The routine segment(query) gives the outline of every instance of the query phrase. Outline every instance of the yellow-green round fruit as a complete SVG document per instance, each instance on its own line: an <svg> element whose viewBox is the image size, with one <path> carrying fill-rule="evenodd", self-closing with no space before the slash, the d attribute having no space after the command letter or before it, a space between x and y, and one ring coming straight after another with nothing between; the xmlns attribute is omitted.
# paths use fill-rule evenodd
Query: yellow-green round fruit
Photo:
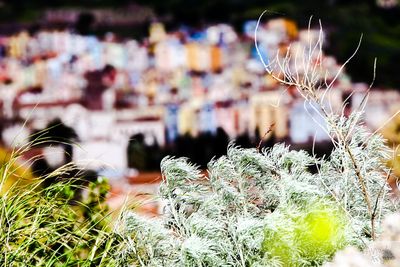
<svg viewBox="0 0 400 267"><path fill-rule="evenodd" d="M263 246L263 251L268 253L269 258L274 258L280 262L282 266L294 266L298 259L298 255L293 252L297 251L293 248L293 240L290 240L286 235L285 237L286 232L272 231L269 229L264 231L264 238L262 246Z"/></svg>
<svg viewBox="0 0 400 267"><path fill-rule="evenodd" d="M337 204L323 199L320 203L316 202L309 204L305 209L303 214L294 220L296 225L295 238L297 245L301 252L301 256L309 260L316 260L329 258L332 255L338 250L343 248L346 244L346 228L349 223L345 213L339 208Z"/></svg>
<svg viewBox="0 0 400 267"><path fill-rule="evenodd" d="M295 225L290 217L287 212L282 213L278 211L276 211L268 217L268 222L264 229L264 239L262 245L262 250L266 255L265 259L273 259L281 264L281 266L296 266L299 259L298 249L296 248L297 244L296 245L294 236L295 230Z"/></svg>
<svg viewBox="0 0 400 267"><path fill-rule="evenodd" d="M287 207L283 210L276 210L269 218L264 230L264 239L262 245L262 252L266 253L266 258L270 260L274 259L279 261L282 266L298 266L305 262L316 264L322 263L327 260L337 251L347 245L346 240L346 234L349 223L345 213L340 209L336 203L325 199L320 199L319 202L314 201L306 204L302 207L295 206Z"/></svg>

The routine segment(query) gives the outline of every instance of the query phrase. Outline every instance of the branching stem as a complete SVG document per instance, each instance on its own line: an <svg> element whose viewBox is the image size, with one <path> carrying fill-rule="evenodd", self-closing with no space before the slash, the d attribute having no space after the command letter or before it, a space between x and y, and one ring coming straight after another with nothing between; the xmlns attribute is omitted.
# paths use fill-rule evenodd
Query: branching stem
<svg viewBox="0 0 400 267"><path fill-rule="evenodd" d="M290 66L291 56L289 51L286 52L286 56L280 60L278 52L275 64L275 69L270 63L267 66L260 55L261 60L268 74L276 81L286 86L295 86L300 94L306 101L315 102L318 106L322 114L320 114L325 120L332 130L333 134L329 134L334 145L337 144L343 148L350 160L363 196L367 209L370 220L371 228L371 238L374 240L376 236L375 229L376 208L372 208L371 199L365 177L363 177L358 164L349 145L347 136L351 133L344 134L339 125L332 119L332 115L327 111L322 103L326 93L330 90L339 77L345 67L356 54L360 47L362 39L362 34L353 54L342 64L337 72L328 84L326 77L319 77L317 67L322 73L322 64L323 56L322 45L323 41L322 26L320 21L320 30L318 38L314 46L311 43L311 37L309 42L308 53L304 50L303 55L303 63L304 73L300 74L297 68L297 53L294 60L295 69L293 74ZM255 44L258 54L257 32L263 13L259 18L255 32ZM319 98L317 92L324 89L323 97ZM323 89L320 81L322 80L326 81ZM316 63L312 62L314 54L317 58ZM311 24L309 24L309 34L310 30Z"/></svg>

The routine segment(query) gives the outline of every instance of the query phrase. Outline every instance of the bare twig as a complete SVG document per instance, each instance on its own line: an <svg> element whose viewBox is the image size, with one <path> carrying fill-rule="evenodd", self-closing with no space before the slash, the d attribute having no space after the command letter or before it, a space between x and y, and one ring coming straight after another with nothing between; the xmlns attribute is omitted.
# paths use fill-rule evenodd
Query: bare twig
<svg viewBox="0 0 400 267"><path fill-rule="evenodd" d="M257 147L257 151L260 152L262 143L264 138L270 133L272 132L275 125L275 123L272 123L269 127L267 131L264 134L260 140L258 145Z"/></svg>
<svg viewBox="0 0 400 267"><path fill-rule="evenodd" d="M294 60L291 58L290 47L288 49L284 58L281 60L277 54L276 62L273 66L270 64L266 64L259 51L257 41L257 31L264 11L259 18L255 32L255 43L256 49L260 56L261 61L269 75L278 82L286 86L295 86L300 94L307 102L318 104L318 109L313 105L311 105L314 110L322 116L330 127L331 131L329 134L334 145L342 148L349 158L363 196L371 223L371 237L375 240L375 228L376 208L372 206L371 196L369 190L366 180L354 155L349 143L349 136L360 119L360 115L354 117L350 127L346 133L334 118L332 107L329 113L323 103L327 92L331 90L338 78L339 78L345 67L356 55L361 45L363 35L361 35L358 43L353 53L340 67L328 84L327 71L322 78L323 68L322 64L323 54L322 48L323 44L323 34L321 22L319 20L320 29L318 37L314 45L309 35L308 48L304 47L302 62L302 66L304 73L300 73L298 67L297 50ZM361 110L365 107L366 100L368 97L368 91L360 105ZM374 75L373 82L375 79L376 60L374 66ZM311 23L311 18L308 29L310 35ZM321 97L318 95L321 90L324 90ZM293 60L294 69L290 68ZM316 62L312 61L316 58Z"/></svg>

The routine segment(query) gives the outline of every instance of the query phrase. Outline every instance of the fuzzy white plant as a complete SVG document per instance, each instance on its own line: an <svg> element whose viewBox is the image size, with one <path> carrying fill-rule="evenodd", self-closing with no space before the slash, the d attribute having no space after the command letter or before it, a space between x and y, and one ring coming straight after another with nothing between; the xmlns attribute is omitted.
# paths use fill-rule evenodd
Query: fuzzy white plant
<svg viewBox="0 0 400 267"><path fill-rule="evenodd" d="M329 158L318 158L303 151L291 151L286 145L278 144L269 149L242 149L231 143L226 156L211 161L208 166L208 176L204 175L185 158L165 157L161 163L162 181L159 197L167 203L164 214L158 219L146 219L131 213L126 214L121 221L121 236L126 240L126 249L119 254L122 264L134 266L299 266L320 265L330 259L336 251L347 245L363 247L379 233L382 215L395 208L389 197L389 188L387 180L391 172L384 166L389 152L382 137L375 133L371 134L362 125L362 107L347 118L328 109L324 97L341 73L334 74L329 82L324 78L323 65L313 64L312 58L319 58L322 63L322 31L320 38L305 51L306 59L302 63L302 73L296 71L296 57L292 58L289 50L284 58L278 58L265 67L270 76L285 85L295 86L301 95L326 121L328 132L335 147ZM311 166L317 166L318 170L315 174L309 170ZM361 106L366 103L367 95Z"/></svg>
<svg viewBox="0 0 400 267"><path fill-rule="evenodd" d="M260 58L268 74L283 85L295 87L304 100L323 118L326 123L327 127L321 126L329 135L335 148L332 154L328 165L323 164L322 168L329 168L328 172L337 174L339 179L321 179L322 185L327 188L335 199L344 200L345 208L349 214L362 224L356 226L365 228L365 233L373 239L376 239L376 229L381 219L381 214L391 207L387 198L390 189L387 180L392 172L385 165L390 156L390 151L385 145L385 141L381 135L376 132L370 133L362 124L363 111L367 102L371 85L357 109L348 118L343 114L347 104L343 103L341 115L335 113L326 98L340 77L346 65L356 54L361 44L362 36L354 52L336 73L330 73L324 66L323 42L324 38L321 22L319 21L320 30L318 38L309 38L308 46L304 46L300 57L297 50L292 52L290 45L285 53L277 53L276 58L267 64ZM255 34L255 44L258 52L257 37L257 28ZM309 35L312 20L309 20ZM258 21L258 26L261 20L262 14ZM374 67L374 79L375 77L375 65ZM323 169L319 171L323 173Z"/></svg>

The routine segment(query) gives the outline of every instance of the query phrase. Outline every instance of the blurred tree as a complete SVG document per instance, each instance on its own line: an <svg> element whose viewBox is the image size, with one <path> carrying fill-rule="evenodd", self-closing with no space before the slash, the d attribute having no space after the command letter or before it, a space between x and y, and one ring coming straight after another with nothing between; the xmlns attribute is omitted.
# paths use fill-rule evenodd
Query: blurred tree
<svg viewBox="0 0 400 267"><path fill-rule="evenodd" d="M92 13L84 12L79 15L78 20L76 23L76 29L80 34L87 35L91 33L93 25L95 22L95 18L93 14Z"/></svg>

